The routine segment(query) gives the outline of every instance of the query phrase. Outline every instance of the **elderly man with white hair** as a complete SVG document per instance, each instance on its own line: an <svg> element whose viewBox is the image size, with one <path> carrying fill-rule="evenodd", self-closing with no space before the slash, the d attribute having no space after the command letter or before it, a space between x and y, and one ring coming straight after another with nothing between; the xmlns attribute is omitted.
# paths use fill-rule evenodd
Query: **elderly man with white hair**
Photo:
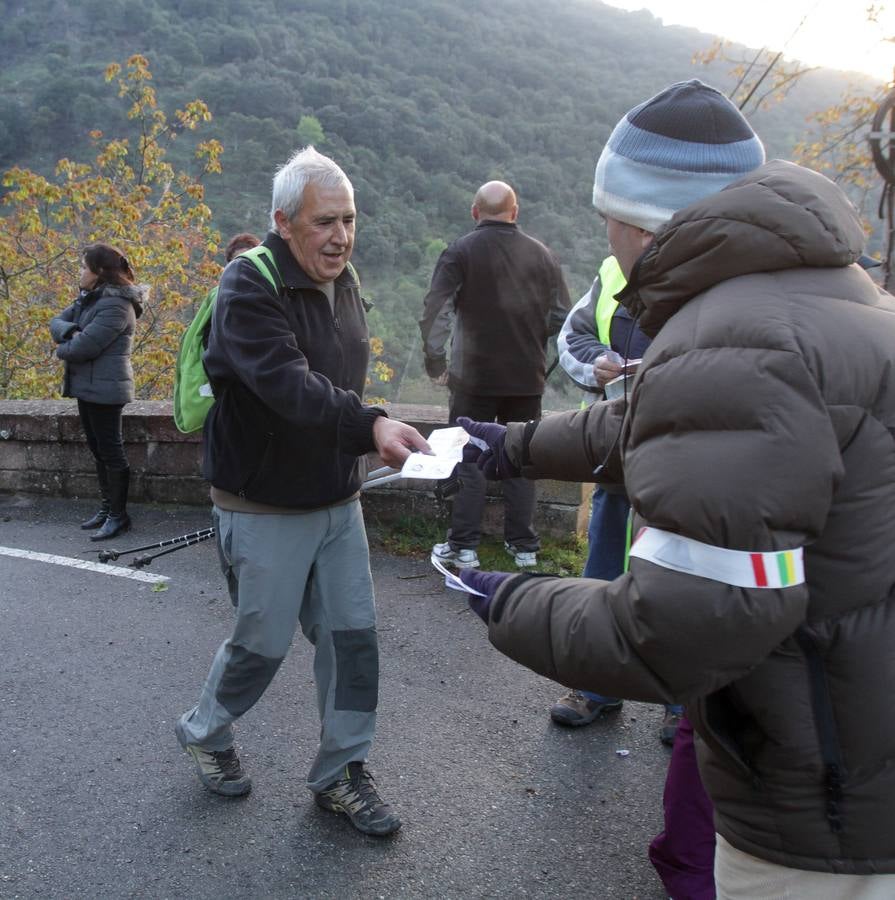
<svg viewBox="0 0 895 900"><path fill-rule="evenodd" d="M245 794L252 787L234 748L233 723L260 699L286 654L298 624L315 649L314 670L321 727L320 746L306 783L321 807L345 814L358 830L373 835L391 834L401 822L379 795L365 764L373 738L378 695L378 650L373 589L359 490L364 474L363 455L375 449L387 465L400 466L412 450L430 449L416 429L388 418L383 409L362 403L369 356L369 338L359 283L349 262L354 242L356 215L351 182L335 162L309 147L296 154L275 174L270 229L255 263L240 255L227 266L221 279L204 362L216 398L204 426L204 473L210 483L220 555L237 615L232 634L218 649L197 705L181 717L176 727L177 738L194 760L200 781L210 790L230 797Z"/></svg>

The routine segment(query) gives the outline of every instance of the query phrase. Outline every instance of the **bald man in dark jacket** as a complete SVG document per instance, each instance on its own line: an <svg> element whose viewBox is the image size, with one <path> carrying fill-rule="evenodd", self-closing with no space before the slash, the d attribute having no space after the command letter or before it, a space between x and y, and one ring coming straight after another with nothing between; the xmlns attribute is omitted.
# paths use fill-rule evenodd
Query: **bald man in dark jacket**
<svg viewBox="0 0 895 900"><path fill-rule="evenodd" d="M503 422L540 417L545 380L547 340L560 330L571 303L559 263L547 247L524 232L516 223L519 209L515 191L505 182L491 181L478 189L470 212L477 227L444 250L434 271L420 324L427 375L450 388L450 422L463 415L477 419ZM448 541L434 546L433 555L462 567L478 564L476 553L485 498L485 483L475 466L461 466L461 489L454 500ZM518 566L535 565L539 541L532 524L535 502L535 486L523 478L504 483L506 546ZM456 319L448 366L445 349L454 312Z"/></svg>

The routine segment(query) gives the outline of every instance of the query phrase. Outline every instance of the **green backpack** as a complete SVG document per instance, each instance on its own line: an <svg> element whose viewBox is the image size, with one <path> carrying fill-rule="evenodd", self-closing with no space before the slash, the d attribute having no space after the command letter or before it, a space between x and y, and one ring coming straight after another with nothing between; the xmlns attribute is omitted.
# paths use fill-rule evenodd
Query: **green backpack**
<svg viewBox="0 0 895 900"><path fill-rule="evenodd" d="M206 416L214 401L213 393L202 362L218 287L214 286L208 293L200 305L192 321L182 336L175 371L173 408L175 425L183 433L191 433L202 429ZM266 247L260 245L240 254L252 262L270 283L274 290L279 292L282 281L271 251Z"/></svg>

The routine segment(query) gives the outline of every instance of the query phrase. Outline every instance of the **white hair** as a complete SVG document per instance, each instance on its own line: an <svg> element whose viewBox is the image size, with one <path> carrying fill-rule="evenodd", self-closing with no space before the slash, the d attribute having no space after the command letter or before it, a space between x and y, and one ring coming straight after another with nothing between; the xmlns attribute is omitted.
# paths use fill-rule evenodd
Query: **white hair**
<svg viewBox="0 0 895 900"><path fill-rule="evenodd" d="M305 188L310 182L323 187L345 187L353 195L353 187L347 175L332 159L319 153L313 146L309 145L295 153L276 173L273 180L272 201L270 216L270 229L276 230L275 212L280 209L290 221L297 215L301 208Z"/></svg>

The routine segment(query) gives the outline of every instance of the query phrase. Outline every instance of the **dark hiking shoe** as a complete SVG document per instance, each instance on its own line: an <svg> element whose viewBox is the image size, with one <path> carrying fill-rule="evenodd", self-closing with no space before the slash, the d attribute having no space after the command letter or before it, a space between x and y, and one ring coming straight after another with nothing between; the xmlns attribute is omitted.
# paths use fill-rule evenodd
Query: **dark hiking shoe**
<svg viewBox="0 0 895 900"><path fill-rule="evenodd" d="M188 744L180 722L175 724L175 732L181 746L193 759L198 776L203 785L211 791L220 795L233 797L248 794L252 787L251 780L242 768L234 746L222 751L208 751L197 746Z"/></svg>
<svg viewBox="0 0 895 900"><path fill-rule="evenodd" d="M576 727L589 724L607 713L619 710L622 706L622 700L611 698L603 698L599 700L594 700L587 697L578 690L571 690L551 707L550 714L551 718L555 723L566 726Z"/></svg>
<svg viewBox="0 0 895 900"><path fill-rule="evenodd" d="M681 719L681 713L671 708L666 708L664 717L661 725L659 734L661 742L667 746L673 746Z"/></svg>
<svg viewBox="0 0 895 900"><path fill-rule="evenodd" d="M362 762L350 762L345 768L343 776L315 795L315 802L324 809L345 814L356 829L366 834L377 836L385 836L397 831L401 826L401 821L379 795L372 777Z"/></svg>

